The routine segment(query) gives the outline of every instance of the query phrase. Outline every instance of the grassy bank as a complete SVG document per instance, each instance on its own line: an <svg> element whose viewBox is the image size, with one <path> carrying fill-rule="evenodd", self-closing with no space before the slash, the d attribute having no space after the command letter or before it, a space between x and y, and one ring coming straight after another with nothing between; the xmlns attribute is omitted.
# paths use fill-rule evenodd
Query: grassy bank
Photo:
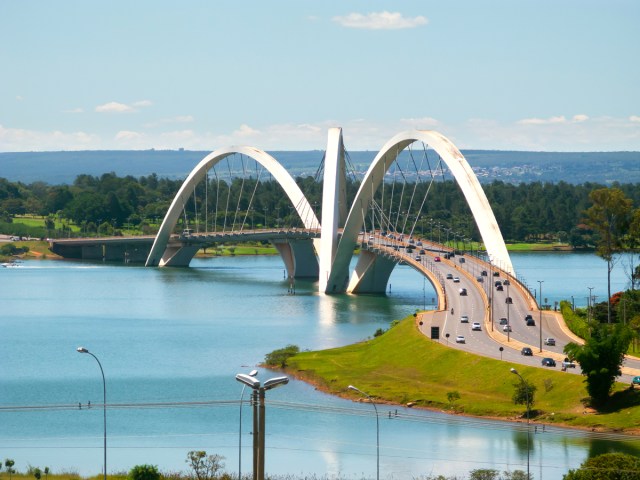
<svg viewBox="0 0 640 480"><path fill-rule="evenodd" d="M314 352L303 352L291 358L288 363L287 372L309 382L330 393L353 398L358 397L346 387L353 384L380 401L398 404L406 404L477 416L486 416L510 419L521 417L525 410L522 406L514 405L511 399L518 378L510 373L510 368L515 367L522 376L537 387L533 414L535 421L578 427L633 432L640 431L640 390L629 390L626 385L617 384L608 411L595 412L585 407L586 392L582 376L510 363L474 355L441 345L424 337L415 326L413 317L409 317L379 337L361 343L339 348ZM448 397L451 392L457 392L459 399L449 402Z"/></svg>

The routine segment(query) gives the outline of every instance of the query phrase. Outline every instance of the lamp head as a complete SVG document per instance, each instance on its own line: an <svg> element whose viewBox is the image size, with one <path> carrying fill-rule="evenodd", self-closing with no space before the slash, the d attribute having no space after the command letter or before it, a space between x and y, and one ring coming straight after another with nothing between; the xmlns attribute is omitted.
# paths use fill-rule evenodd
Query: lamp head
<svg viewBox="0 0 640 480"><path fill-rule="evenodd" d="M236 380L245 385L250 387L255 390L256 389L260 388L260 381L249 375L240 373L235 376Z"/></svg>
<svg viewBox="0 0 640 480"><path fill-rule="evenodd" d="M514 368L511 368L510 371L512 373L518 375L518 371Z"/></svg>
<svg viewBox="0 0 640 480"><path fill-rule="evenodd" d="M89 353L88 349L87 349L83 347L77 347L77 352L80 353Z"/></svg>
<svg viewBox="0 0 640 480"><path fill-rule="evenodd" d="M258 373L258 370L255 369L250 372L249 373L248 375L252 377L256 377Z"/></svg>
<svg viewBox="0 0 640 480"><path fill-rule="evenodd" d="M279 387L279 386L287 384L289 382L289 378L285 376L280 376L282 377L276 377L269 379L265 381L263 387L265 391L268 390Z"/></svg>

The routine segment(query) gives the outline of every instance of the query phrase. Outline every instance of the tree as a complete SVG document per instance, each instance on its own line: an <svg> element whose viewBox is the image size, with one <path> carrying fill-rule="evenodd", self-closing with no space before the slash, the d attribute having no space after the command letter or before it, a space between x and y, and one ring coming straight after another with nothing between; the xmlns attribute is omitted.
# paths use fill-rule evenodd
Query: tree
<svg viewBox="0 0 640 480"><path fill-rule="evenodd" d="M281 368L285 368L287 364L287 360L291 357L299 353L300 350L298 346L290 344L283 348L275 350L265 356L265 363L270 366L278 366Z"/></svg>
<svg viewBox="0 0 640 480"><path fill-rule="evenodd" d="M40 469L36 467L33 471L33 475L36 480L41 480L42 473Z"/></svg>
<svg viewBox="0 0 640 480"><path fill-rule="evenodd" d="M48 475L50 472L50 471L49 467L45 467L44 469L45 479L48 479Z"/></svg>
<svg viewBox="0 0 640 480"><path fill-rule="evenodd" d="M625 196L621 189L615 188L601 188L593 191L588 195L593 204L586 211L588 225L598 234L596 253L607 262L607 272L608 300L611 296L611 272L613 268L614 255L624 249L624 235L628 228L632 209L632 201ZM608 303L608 323L611 323L611 310L610 303Z"/></svg>
<svg viewBox="0 0 640 480"><path fill-rule="evenodd" d="M498 478L499 471L494 469L474 469L469 472L469 480L497 480Z"/></svg>
<svg viewBox="0 0 640 480"><path fill-rule="evenodd" d="M9 474L9 479L11 480L11 474L15 472L14 471L12 467L16 464L15 463L13 459L10 459L6 458L4 463L7 471Z"/></svg>
<svg viewBox="0 0 640 480"><path fill-rule="evenodd" d="M581 467L575 470L571 470L563 476L563 480L640 480L640 458L628 454L618 453L606 453L589 459L582 463Z"/></svg>
<svg viewBox="0 0 640 480"><path fill-rule="evenodd" d="M198 480L210 480L215 477L220 470L224 468L224 464L222 461L225 457L215 454L211 455L207 455L206 451L188 451L186 462L193 471Z"/></svg>
<svg viewBox="0 0 640 480"><path fill-rule="evenodd" d="M586 341L584 345L570 343L565 346L564 351L569 357L578 361L582 370L582 374L586 376L587 391L594 405L604 405L608 398L616 377L621 375L621 366L632 337L631 331L627 326L619 324L615 325L607 325L603 324L595 326L590 337Z"/></svg>
<svg viewBox="0 0 640 480"><path fill-rule="evenodd" d="M160 480L160 473L157 466L145 464L133 466L129 472L127 478L129 480Z"/></svg>
<svg viewBox="0 0 640 480"><path fill-rule="evenodd" d="M533 406L535 399L535 394L537 387L529 381L525 380L524 381L520 380L513 384L514 388L514 392L512 398L514 404L519 405L527 405L528 410L527 413L529 413L532 406Z"/></svg>

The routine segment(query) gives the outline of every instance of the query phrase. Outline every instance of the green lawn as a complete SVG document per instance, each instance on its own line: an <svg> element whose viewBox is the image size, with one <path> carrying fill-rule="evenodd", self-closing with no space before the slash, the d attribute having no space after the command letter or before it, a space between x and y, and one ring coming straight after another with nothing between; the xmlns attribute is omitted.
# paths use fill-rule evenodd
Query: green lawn
<svg viewBox="0 0 640 480"><path fill-rule="evenodd" d="M316 352L303 352L290 359L287 371L300 378L311 382L332 393L355 398L356 394L346 388L351 383L379 400L399 404L412 404L473 415L508 418L521 416L526 408L513 404L511 398L518 378L510 372L510 368L515 367L522 376L537 387L534 407L536 420L574 426L631 431L640 427L640 389L630 391L626 385L617 384L609 412L587 413L583 402L587 395L582 376L557 371L519 365L474 355L441 345L428 339L418 332L413 317L409 317L383 335L368 341L344 347ZM460 399L452 403L447 400L447 392L459 392Z"/></svg>

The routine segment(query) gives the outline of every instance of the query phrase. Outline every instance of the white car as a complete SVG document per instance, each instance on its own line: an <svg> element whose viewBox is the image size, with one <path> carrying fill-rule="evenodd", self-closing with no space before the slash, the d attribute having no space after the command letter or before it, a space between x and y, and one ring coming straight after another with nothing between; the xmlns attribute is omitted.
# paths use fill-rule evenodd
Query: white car
<svg viewBox="0 0 640 480"><path fill-rule="evenodd" d="M502 330L505 332L512 332L512 329L510 325L506 324L504 324Z"/></svg>
<svg viewBox="0 0 640 480"><path fill-rule="evenodd" d="M465 342L465 337L462 335L457 335L456 338L456 343L460 343L464 344Z"/></svg>
<svg viewBox="0 0 640 480"><path fill-rule="evenodd" d="M454 283L458 283L460 282L460 278L458 277L454 277L453 280Z"/></svg>
<svg viewBox="0 0 640 480"><path fill-rule="evenodd" d="M550 346L555 346L556 344L556 342L554 338L549 337L544 340L544 344Z"/></svg>
<svg viewBox="0 0 640 480"><path fill-rule="evenodd" d="M468 315L462 315L460 318L460 322L463 323L469 323L469 319Z"/></svg>
<svg viewBox="0 0 640 480"><path fill-rule="evenodd" d="M481 326L479 322L473 322L472 325L472 330L475 331L479 331L481 330Z"/></svg>

